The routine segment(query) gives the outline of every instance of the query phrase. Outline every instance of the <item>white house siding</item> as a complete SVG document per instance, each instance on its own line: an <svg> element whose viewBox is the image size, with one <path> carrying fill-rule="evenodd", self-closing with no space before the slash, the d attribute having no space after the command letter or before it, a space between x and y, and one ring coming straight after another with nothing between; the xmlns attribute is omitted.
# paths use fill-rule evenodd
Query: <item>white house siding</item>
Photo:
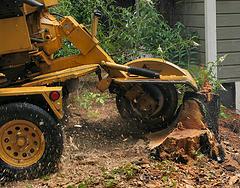
<svg viewBox="0 0 240 188"><path fill-rule="evenodd" d="M217 18L216 22L217 28L217 53L219 57L228 54L227 58L225 60L222 65L218 69L218 78L225 83L235 83L236 97L236 106L240 111L240 46L240 0L217 0L216 10L217 12ZM197 32L200 38L199 58L199 63L205 63L206 56L205 49L205 31L204 0L175 0L175 17L177 21L181 21L189 30Z"/></svg>
<svg viewBox="0 0 240 188"><path fill-rule="evenodd" d="M224 62L223 63L222 67L219 67L218 76L219 78L225 82L233 82L240 81L240 1L238 0L231 0L233 1L227 0L217 0L217 32L218 48L218 52L219 56L223 55L224 54L228 54L228 56Z"/></svg>
<svg viewBox="0 0 240 188"><path fill-rule="evenodd" d="M240 114L240 82L235 82L236 94L236 108L238 113Z"/></svg>
<svg viewBox="0 0 240 188"><path fill-rule="evenodd" d="M205 61L205 31L204 12L204 0L175 0L174 8L175 22L178 21L182 22L187 28L189 30L197 33L200 39L200 47L198 50L199 54L198 55L198 62L200 63L204 63Z"/></svg>
<svg viewBox="0 0 240 188"><path fill-rule="evenodd" d="M217 0L217 46L218 56L221 56L225 54L229 54L228 56L222 65L218 70L218 77L225 82L231 82L240 81L240 0ZM176 20L181 21L189 30L197 32L200 38L201 47L199 49L200 54L199 59L201 63L205 63L205 37L204 14L204 0L175 0L175 14Z"/></svg>

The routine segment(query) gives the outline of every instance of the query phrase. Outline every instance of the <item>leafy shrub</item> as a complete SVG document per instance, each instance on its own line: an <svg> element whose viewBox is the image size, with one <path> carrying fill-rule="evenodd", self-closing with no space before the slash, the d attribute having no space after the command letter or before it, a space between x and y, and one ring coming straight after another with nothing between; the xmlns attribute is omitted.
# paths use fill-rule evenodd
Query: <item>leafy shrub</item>
<svg viewBox="0 0 240 188"><path fill-rule="evenodd" d="M56 53L54 57L56 58L61 57L75 55L80 53L80 51L74 47L72 43L66 40L64 40L63 43L63 47Z"/></svg>
<svg viewBox="0 0 240 188"><path fill-rule="evenodd" d="M116 62L120 63L124 63L133 59L146 56L151 57L159 57L170 61L183 67L188 67L189 64L196 61L193 57L198 44L196 43L197 37L192 35L186 31L185 27L181 23L177 23L172 27L170 27L163 17L158 12L153 1L149 0L140 0L138 8L134 7L125 8L116 6L116 0L94 0L96 1L88 0L60 0L60 5L52 11L65 15L72 15L81 23L83 23L89 27L91 24L91 16L94 10L98 9L102 12L103 16L100 23L98 37L101 42L102 47L111 55ZM68 55L69 51L64 50L61 55ZM72 48L68 48L71 50L72 53Z"/></svg>
<svg viewBox="0 0 240 188"><path fill-rule="evenodd" d="M81 95L77 97L77 101L79 102L80 106L81 107L87 110L93 108L91 107L95 104L96 105L101 105L105 104L105 102L109 99L109 95L106 93L97 93L86 91L81 94Z"/></svg>
<svg viewBox="0 0 240 188"><path fill-rule="evenodd" d="M217 68L220 68L221 64L225 59L227 56L227 54L223 56L218 58L215 62L208 62L207 65L205 65L201 67L197 66L193 68L190 70L194 76L197 83L200 89L201 88L202 88L206 80L207 81L211 84L214 93L219 93L217 92L221 89L224 89L222 85L220 80L217 79Z"/></svg>

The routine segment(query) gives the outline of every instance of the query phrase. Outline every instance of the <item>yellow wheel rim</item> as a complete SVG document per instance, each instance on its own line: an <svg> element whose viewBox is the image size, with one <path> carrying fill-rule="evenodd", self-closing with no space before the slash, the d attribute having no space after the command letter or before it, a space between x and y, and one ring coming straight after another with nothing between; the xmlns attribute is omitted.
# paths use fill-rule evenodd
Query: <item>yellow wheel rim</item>
<svg viewBox="0 0 240 188"><path fill-rule="evenodd" d="M23 120L13 120L6 123L0 127L0 158L6 163L11 166L21 168L30 166L36 163L41 158L44 153L45 149L45 141L44 136L41 130L33 123L29 121Z"/></svg>

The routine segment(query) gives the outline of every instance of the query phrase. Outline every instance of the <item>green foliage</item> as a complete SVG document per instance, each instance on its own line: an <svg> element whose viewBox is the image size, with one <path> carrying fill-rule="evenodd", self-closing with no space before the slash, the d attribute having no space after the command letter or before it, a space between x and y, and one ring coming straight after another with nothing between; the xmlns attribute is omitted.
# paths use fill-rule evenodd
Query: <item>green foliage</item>
<svg viewBox="0 0 240 188"><path fill-rule="evenodd" d="M60 0L59 3L60 1L59 5L50 9L51 12L59 14L64 16L71 15L72 5L71 1L67 0Z"/></svg>
<svg viewBox="0 0 240 188"><path fill-rule="evenodd" d="M73 46L73 44L66 40L64 40L63 43L63 47L55 54L55 58L74 55L76 54L78 54L81 52Z"/></svg>
<svg viewBox="0 0 240 188"><path fill-rule="evenodd" d="M134 177L139 170L139 166L138 168L137 166L130 163L128 164L127 164L121 167L117 168L112 171L113 174L118 174L122 175L127 179L129 180L130 179Z"/></svg>
<svg viewBox="0 0 240 188"><path fill-rule="evenodd" d="M108 172L107 170L103 168L102 170L103 174L102 175L104 179L104 185L106 188L110 188L115 187L118 183L118 182L115 175L112 171Z"/></svg>
<svg viewBox="0 0 240 188"><path fill-rule="evenodd" d="M106 101L109 97L110 96L106 93L97 93L86 91L81 94L81 95L77 97L77 101L78 101L81 107L87 110L87 109L91 109L94 104L101 105L105 104Z"/></svg>
<svg viewBox="0 0 240 188"><path fill-rule="evenodd" d="M155 168L159 169L161 172L161 179L162 181L165 185L165 187L177 187L177 181L172 178L176 177L176 173L178 170L178 168L174 162L168 160L164 160L164 161L159 162L155 164Z"/></svg>
<svg viewBox="0 0 240 188"><path fill-rule="evenodd" d="M221 85L221 81L217 79L216 71L218 67L220 67L222 62L224 61L227 56L228 55L225 55L219 58L214 62L208 62L207 65L205 65L201 67L197 66L191 69L191 71L195 77L197 83L200 89L203 86L205 81L209 81L213 88L213 92L217 93L220 89L224 87Z"/></svg>
<svg viewBox="0 0 240 188"><path fill-rule="evenodd" d="M90 27L92 14L95 9L99 9L103 15L99 28L99 33L98 37L101 42L102 47L119 63L124 63L133 59L146 56L160 57L170 61L181 66L186 67L195 60L193 56L198 45L196 42L197 38L188 33L185 28L181 23L178 23L171 28L164 19L158 12L154 5L154 2L147 0L140 0L138 8L134 7L124 8L116 6L115 0L81 0L83 1L75 0L61 0L59 6L52 11L66 15L72 15L81 23L83 23ZM62 51L62 55L66 54L69 55L68 51Z"/></svg>
<svg viewBox="0 0 240 188"><path fill-rule="evenodd" d="M76 187L72 185L68 185L67 188L74 188Z"/></svg>
<svg viewBox="0 0 240 188"><path fill-rule="evenodd" d="M95 182L94 177L90 176L92 177L90 177L82 181L78 186L78 188L86 188L93 187L94 183Z"/></svg>
<svg viewBox="0 0 240 188"><path fill-rule="evenodd" d="M79 184L78 187L79 188L88 188L88 187L85 182L83 182Z"/></svg>
<svg viewBox="0 0 240 188"><path fill-rule="evenodd" d="M168 180L170 178L167 176L162 176L162 180L165 184Z"/></svg>
<svg viewBox="0 0 240 188"><path fill-rule="evenodd" d="M231 114L227 113L226 110L227 108L225 106L221 105L220 110L220 112L219 117L223 119L231 119L231 117L232 119Z"/></svg>
<svg viewBox="0 0 240 188"><path fill-rule="evenodd" d="M87 117L91 119L95 119L99 117L100 115L99 111L97 110L88 110L87 113Z"/></svg>
<svg viewBox="0 0 240 188"><path fill-rule="evenodd" d="M102 177L103 175L105 187L109 188L114 187L116 186L120 177L124 178L128 180L132 179L136 175L139 170L139 167L133 164L129 163L114 169L110 171L107 171L107 170L103 168L102 170L103 172Z"/></svg>
<svg viewBox="0 0 240 188"><path fill-rule="evenodd" d="M165 181L167 176L168 177L173 174L173 173L178 171L178 170L174 163L170 161L166 160L165 160L161 162L159 162L156 166L157 169L158 167L159 171L160 169L163 175L162 178L163 176Z"/></svg>
<svg viewBox="0 0 240 188"><path fill-rule="evenodd" d="M192 152L192 153L195 158L196 156L196 159L202 159L204 156L204 154L199 150L195 151Z"/></svg>
<svg viewBox="0 0 240 188"><path fill-rule="evenodd" d="M33 186L31 185L27 185L26 188L33 188Z"/></svg>
<svg viewBox="0 0 240 188"><path fill-rule="evenodd" d="M117 184L117 183L116 179L112 178L114 179L106 179L105 182L105 187L108 188L112 188L116 186Z"/></svg>
<svg viewBox="0 0 240 188"><path fill-rule="evenodd" d="M50 180L50 176L48 175L43 176L41 179L44 179L42 180L46 181Z"/></svg>

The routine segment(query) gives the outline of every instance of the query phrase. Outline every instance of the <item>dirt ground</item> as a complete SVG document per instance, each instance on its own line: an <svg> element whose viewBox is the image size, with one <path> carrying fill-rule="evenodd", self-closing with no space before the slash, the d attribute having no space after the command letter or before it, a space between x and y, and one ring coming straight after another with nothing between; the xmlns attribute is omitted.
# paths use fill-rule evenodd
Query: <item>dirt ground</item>
<svg viewBox="0 0 240 188"><path fill-rule="evenodd" d="M65 141L65 147L59 169L56 173L42 177L40 179L6 183L1 187L12 188L28 188L49 187L53 188L58 187L78 188L97 187L117 187L122 188L139 187L148 188L171 187L184 187L188 188L199 187L240 187L240 116L236 115L230 111L227 111L227 118L221 120L220 127L222 142L226 152L226 161L220 164L200 154L195 161L191 161L187 164L181 164L170 161L158 161L150 158L149 152L146 148L145 132L141 131L136 125L132 125L120 117L115 106L115 102L113 97L108 97L104 98L103 104L95 104L91 107L83 109L82 104L75 97L80 94L75 92L71 94L69 102L67 106L69 111L68 116L64 123Z"/></svg>

